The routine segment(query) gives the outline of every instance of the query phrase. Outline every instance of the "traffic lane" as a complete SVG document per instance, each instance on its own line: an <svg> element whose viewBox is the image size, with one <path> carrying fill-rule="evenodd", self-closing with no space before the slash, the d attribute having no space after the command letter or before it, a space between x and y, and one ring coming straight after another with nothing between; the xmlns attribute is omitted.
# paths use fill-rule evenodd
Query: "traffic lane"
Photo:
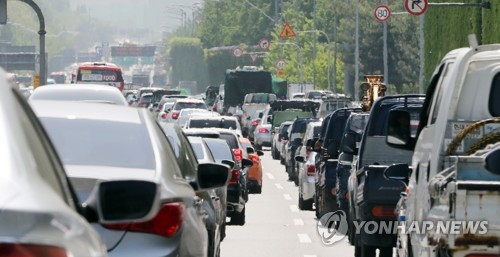
<svg viewBox="0 0 500 257"><path fill-rule="evenodd" d="M221 244L221 256L265 256L291 256L312 257L331 256L336 253L340 256L354 256L354 247L350 246L346 239L329 246L323 244L317 230L317 221L313 211L300 211L297 206L298 200L298 189L293 182L289 181L284 166L280 165L279 160L272 160L270 151L265 151L265 155L261 157L263 166L263 183L262 194L251 194L246 206L246 224L242 226L227 226L226 237Z"/></svg>

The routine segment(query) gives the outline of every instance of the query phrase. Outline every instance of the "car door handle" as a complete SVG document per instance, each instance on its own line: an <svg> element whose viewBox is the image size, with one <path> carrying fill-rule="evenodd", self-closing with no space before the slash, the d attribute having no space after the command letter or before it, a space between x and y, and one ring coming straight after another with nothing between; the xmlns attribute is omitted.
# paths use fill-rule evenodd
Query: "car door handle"
<svg viewBox="0 0 500 257"><path fill-rule="evenodd" d="M216 196L212 196L212 199L215 201L219 201L220 199L220 198Z"/></svg>

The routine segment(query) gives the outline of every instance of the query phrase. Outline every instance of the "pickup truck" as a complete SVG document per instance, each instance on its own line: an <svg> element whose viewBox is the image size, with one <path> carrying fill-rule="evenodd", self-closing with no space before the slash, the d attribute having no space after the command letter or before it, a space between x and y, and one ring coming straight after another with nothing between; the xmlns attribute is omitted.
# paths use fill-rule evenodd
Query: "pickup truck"
<svg viewBox="0 0 500 257"><path fill-rule="evenodd" d="M415 124L418 123L418 117L424 101L424 95L398 95L383 97L376 100L371 108L369 116L361 141L358 155L354 162L348 181L349 201L349 215L348 219L350 226L348 234L351 244L355 245L355 255L362 257L375 256L376 249L380 250L380 257L392 257L393 248L396 244L396 235L392 233L367 233L368 229L361 229L357 232L354 225L354 221L358 223L374 221L379 226L384 222L396 221L395 209L401 194L405 190L405 186L399 181L386 178L384 174L385 169L396 164L407 164L411 163L412 151L390 147L385 143L387 131L386 126L390 110L403 110L410 114L408 124L414 124L413 130L416 132Z"/></svg>
<svg viewBox="0 0 500 257"><path fill-rule="evenodd" d="M398 233L398 253L403 256L499 256L500 224L500 177L498 171L498 145L487 146L499 142L500 90L500 44L477 46L472 39L471 47L455 49L446 54L436 69L428 86L425 103L420 115L420 121L416 136L411 138L409 133L403 134L389 133L386 138L387 144L404 149L414 149L408 187L401 212L406 223L429 221L435 222L454 221L462 222L477 221L488 221L488 230L481 234L466 231L462 226L459 233L448 233L434 229L419 233L412 231L408 233ZM391 121L410 116L405 112L392 111L390 115L389 129L396 125ZM491 162L496 162L497 168Z"/></svg>

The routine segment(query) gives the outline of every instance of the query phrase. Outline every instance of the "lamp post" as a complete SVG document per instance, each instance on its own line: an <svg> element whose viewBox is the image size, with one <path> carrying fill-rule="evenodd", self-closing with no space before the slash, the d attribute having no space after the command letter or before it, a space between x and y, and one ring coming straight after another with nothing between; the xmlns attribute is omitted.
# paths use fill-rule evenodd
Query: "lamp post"
<svg viewBox="0 0 500 257"><path fill-rule="evenodd" d="M186 10L185 12L182 8L176 7L172 7L169 6L165 7L165 10L170 11L179 11L181 16L181 22L183 27L184 35L185 37L187 34L186 23L187 17ZM173 13L176 14L180 14L178 13Z"/></svg>
<svg viewBox="0 0 500 257"><path fill-rule="evenodd" d="M331 78L330 71L330 66L331 68L330 61L330 40L328 36L324 31L318 30L307 30L303 31L296 31L299 33L319 33L323 34L326 38L328 43L327 63L328 67L327 72L328 90L332 89L331 88L330 85L330 76ZM336 86L334 89L336 94Z"/></svg>
<svg viewBox="0 0 500 257"><path fill-rule="evenodd" d="M299 44L298 46L296 43L286 42L279 42L277 43L273 43L276 45L292 45L296 47L297 47L298 52L298 56L297 61L299 63L300 69L300 80L302 84L304 81L303 67L302 63L302 59L299 57L301 56Z"/></svg>

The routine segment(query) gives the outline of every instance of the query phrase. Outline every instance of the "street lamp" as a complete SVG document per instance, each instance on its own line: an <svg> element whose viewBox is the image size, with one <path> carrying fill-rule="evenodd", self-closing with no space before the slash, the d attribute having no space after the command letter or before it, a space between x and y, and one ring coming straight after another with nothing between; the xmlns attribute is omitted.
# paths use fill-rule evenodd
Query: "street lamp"
<svg viewBox="0 0 500 257"><path fill-rule="evenodd" d="M186 26L187 13L181 8L175 7L171 7L167 6L166 8L165 6L165 10L170 11L180 11L181 18L181 22L184 30L184 35L186 36L187 33ZM180 14L178 13L173 13L176 14Z"/></svg>
<svg viewBox="0 0 500 257"><path fill-rule="evenodd" d="M300 48L298 44L289 42L278 42L273 44L278 45L292 45L296 47L297 47L298 52L298 56L301 56ZM299 63L300 69L300 80L302 84L304 81L304 77L303 70L302 59L300 58L296 58L298 59L297 62Z"/></svg>
<svg viewBox="0 0 500 257"><path fill-rule="evenodd" d="M318 30L307 30L303 31L296 31L299 33L319 33L323 34L326 38L328 43L328 48L327 46L328 51L327 56L328 69L327 70L328 90L330 90L331 89L330 84L330 46L330 40L328 36L324 31ZM333 93L336 93L336 86L334 90L335 92Z"/></svg>

